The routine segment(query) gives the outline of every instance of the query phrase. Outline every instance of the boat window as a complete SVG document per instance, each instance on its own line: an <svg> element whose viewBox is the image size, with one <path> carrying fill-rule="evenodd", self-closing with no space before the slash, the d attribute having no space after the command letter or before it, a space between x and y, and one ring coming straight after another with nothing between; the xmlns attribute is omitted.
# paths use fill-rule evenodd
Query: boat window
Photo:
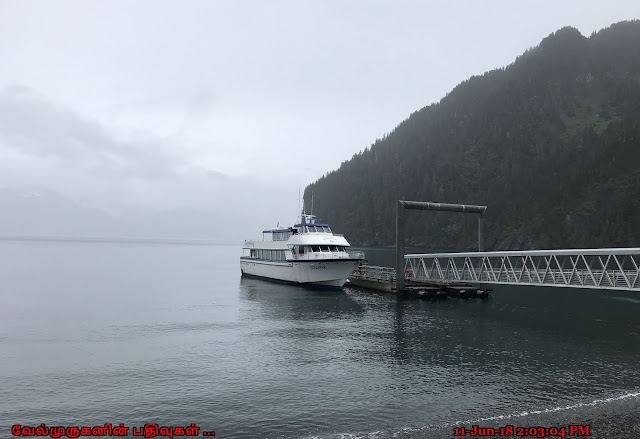
<svg viewBox="0 0 640 439"><path fill-rule="evenodd" d="M289 231L284 231L282 232L274 232L273 235L273 240L276 241L287 241L291 234Z"/></svg>
<svg viewBox="0 0 640 439"><path fill-rule="evenodd" d="M322 246L322 250L325 251L330 252L328 251L332 251L331 250L330 246Z"/></svg>
<svg viewBox="0 0 640 439"><path fill-rule="evenodd" d="M300 246L299 248L298 246L298 253L302 255L303 254L305 253L305 248L304 246Z"/></svg>
<svg viewBox="0 0 640 439"><path fill-rule="evenodd" d="M332 232L329 226L327 226L326 228L325 226L325 231L328 233L332 233Z"/></svg>

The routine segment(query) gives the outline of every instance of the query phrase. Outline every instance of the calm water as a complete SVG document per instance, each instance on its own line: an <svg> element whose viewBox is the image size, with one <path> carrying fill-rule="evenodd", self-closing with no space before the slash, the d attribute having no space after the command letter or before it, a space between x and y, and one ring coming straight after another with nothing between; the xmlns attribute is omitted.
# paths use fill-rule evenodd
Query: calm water
<svg viewBox="0 0 640 439"><path fill-rule="evenodd" d="M394 297L347 288L337 293L240 278L238 247L220 246L0 241L0 437L10 437L10 425L101 425L108 423L138 426L153 422L163 425L197 425L224 438L390 438L449 437L455 422L496 418L501 422L551 426L609 411L638 413L640 405L640 294L560 289L498 287L488 301L450 299L442 302L411 301L396 302ZM372 265L393 259L389 250L369 250Z"/></svg>

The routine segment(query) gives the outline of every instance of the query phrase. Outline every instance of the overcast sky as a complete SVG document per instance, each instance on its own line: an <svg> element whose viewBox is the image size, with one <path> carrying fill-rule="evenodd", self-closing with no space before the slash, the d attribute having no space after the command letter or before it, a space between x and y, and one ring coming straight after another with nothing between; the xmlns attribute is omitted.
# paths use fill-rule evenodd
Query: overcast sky
<svg viewBox="0 0 640 439"><path fill-rule="evenodd" d="M457 84L471 76L511 63L519 54L562 26L575 26L586 36L617 21L640 18L640 2L636 1L331 1L161 1L33 1L17 0L0 2L0 188L53 191L74 202L126 216L129 209L169 210L174 209L208 210L231 209L254 220L256 229L294 220L298 209L298 190L383 136L412 112L439 100Z"/></svg>

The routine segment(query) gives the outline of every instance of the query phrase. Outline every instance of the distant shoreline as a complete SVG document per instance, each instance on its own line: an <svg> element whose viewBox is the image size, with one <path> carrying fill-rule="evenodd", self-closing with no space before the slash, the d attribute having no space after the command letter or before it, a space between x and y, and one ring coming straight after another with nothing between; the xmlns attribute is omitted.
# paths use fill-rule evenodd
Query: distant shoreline
<svg viewBox="0 0 640 439"><path fill-rule="evenodd" d="M122 238L112 237L84 237L62 236L22 236L0 235L0 241L18 241L22 242L26 241L45 242L70 242L93 243L112 243L125 244L129 243L138 244L151 244L174 245L241 245L241 242L216 240L154 238L130 238L126 237Z"/></svg>

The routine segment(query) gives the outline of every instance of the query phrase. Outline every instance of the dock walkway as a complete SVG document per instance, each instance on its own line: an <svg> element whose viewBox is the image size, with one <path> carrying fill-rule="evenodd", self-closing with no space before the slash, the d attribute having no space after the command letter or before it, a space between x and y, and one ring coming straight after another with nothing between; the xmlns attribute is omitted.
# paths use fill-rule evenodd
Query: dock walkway
<svg viewBox="0 0 640 439"><path fill-rule="evenodd" d="M449 281L424 281L415 279L410 276L405 276L405 285L402 294L422 298L445 298L450 296L457 297L478 297L487 298L492 289L484 288L477 288L467 282ZM356 269L349 278L349 285L377 291L396 294L396 270L388 267L372 266L367 264L363 264Z"/></svg>
<svg viewBox="0 0 640 439"><path fill-rule="evenodd" d="M640 291L640 248L611 248L603 249L532 250L528 251L480 252L427 254L405 254L405 270L411 273L410 278L420 282L466 282L476 284L501 284L585 288L613 290Z"/></svg>

